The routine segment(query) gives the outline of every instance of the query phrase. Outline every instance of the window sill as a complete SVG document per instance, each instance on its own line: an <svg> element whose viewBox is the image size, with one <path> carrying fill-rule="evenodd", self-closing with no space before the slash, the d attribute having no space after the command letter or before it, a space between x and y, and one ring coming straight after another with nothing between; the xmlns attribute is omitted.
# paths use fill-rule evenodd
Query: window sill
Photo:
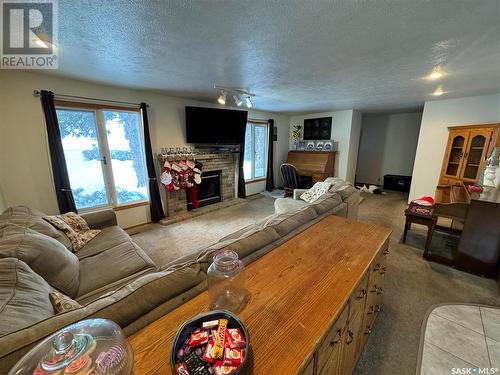
<svg viewBox="0 0 500 375"><path fill-rule="evenodd" d="M138 207L145 206L149 205L149 201L142 201L138 202L120 205L118 206L112 207L113 210L116 211L124 210Z"/></svg>
<svg viewBox="0 0 500 375"><path fill-rule="evenodd" d="M261 178L250 180L245 180L245 184L249 184L259 182L266 181L266 178L264 177L262 178Z"/></svg>

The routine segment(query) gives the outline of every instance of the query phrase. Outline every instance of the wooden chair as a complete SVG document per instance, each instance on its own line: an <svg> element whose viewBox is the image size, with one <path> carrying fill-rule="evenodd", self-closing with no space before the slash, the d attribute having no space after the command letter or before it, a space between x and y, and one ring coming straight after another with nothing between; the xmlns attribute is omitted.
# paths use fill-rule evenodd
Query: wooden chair
<svg viewBox="0 0 500 375"><path fill-rule="evenodd" d="M280 168L281 173L284 185L285 195L283 196L288 197L293 196L294 189L300 189L309 187L309 179L306 177L301 177L298 172L296 167L293 164L283 163Z"/></svg>

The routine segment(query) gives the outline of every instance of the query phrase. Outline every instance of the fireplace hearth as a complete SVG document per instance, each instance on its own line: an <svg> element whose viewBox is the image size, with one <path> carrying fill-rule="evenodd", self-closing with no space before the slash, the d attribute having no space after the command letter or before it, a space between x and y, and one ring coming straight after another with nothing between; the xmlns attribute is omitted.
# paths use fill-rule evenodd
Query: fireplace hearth
<svg viewBox="0 0 500 375"><path fill-rule="evenodd" d="M199 203L199 207L201 207L220 202L222 201L221 190L221 170L211 171L203 172L201 178L201 183L197 187L197 198ZM187 211L193 209L193 205L190 199L189 192L186 192L187 206Z"/></svg>

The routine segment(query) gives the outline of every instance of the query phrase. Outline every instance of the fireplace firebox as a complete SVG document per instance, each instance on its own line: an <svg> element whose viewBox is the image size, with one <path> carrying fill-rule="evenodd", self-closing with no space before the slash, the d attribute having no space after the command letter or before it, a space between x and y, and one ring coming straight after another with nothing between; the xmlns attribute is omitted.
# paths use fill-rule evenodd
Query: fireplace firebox
<svg viewBox="0 0 500 375"><path fill-rule="evenodd" d="M217 170L215 171L203 171L201 178L201 183L197 187L197 197L200 207L220 202L222 201L221 186L221 170ZM186 195L187 203L187 209L192 211L193 207L188 191Z"/></svg>

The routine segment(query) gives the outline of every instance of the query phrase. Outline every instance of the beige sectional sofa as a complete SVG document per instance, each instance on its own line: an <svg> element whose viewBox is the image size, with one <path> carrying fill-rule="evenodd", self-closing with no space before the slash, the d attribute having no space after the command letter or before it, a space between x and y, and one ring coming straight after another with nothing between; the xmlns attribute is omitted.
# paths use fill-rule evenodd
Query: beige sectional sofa
<svg viewBox="0 0 500 375"><path fill-rule="evenodd" d="M206 271L214 253L224 248L230 248L238 253L241 259L246 263L253 261L328 215L354 216L360 194L354 189L348 189L342 194L332 191L313 204L297 205L294 199L290 198L276 200L274 214L257 223L244 228L193 254L180 259L161 269L132 240L117 224L113 211L109 210L83 216L91 228L102 229L101 233L76 253L70 252L71 245L67 237L44 220L43 213L21 206L9 208L0 217L0 373L6 373L23 354L39 341L53 332L73 322L92 317L110 318L124 328L126 334L132 334L191 298L206 289ZM48 294L56 290L62 292L80 303L83 307L55 315Z"/></svg>

